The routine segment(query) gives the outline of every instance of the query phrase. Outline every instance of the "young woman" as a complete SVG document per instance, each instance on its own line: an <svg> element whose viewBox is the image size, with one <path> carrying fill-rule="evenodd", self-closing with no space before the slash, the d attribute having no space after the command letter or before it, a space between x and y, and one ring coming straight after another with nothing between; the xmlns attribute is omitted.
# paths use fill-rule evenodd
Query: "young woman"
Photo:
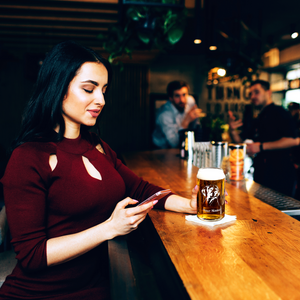
<svg viewBox="0 0 300 300"><path fill-rule="evenodd" d="M8 221L12 237L12 243L18 259L17 265L0 290L0 299L109 299L108 264L107 241L135 230L155 204L157 208L189 213L196 213L196 199L197 189L193 191L191 200L171 194L158 202L154 201L137 207L126 207L148 197L162 189L142 180L121 163L109 146L96 135L89 133L88 129L94 125L105 104L104 95L110 83L111 70L108 62L92 50L81 46L73 42L63 42L54 47L48 54L41 67L35 89L24 116L22 129L17 139L3 178L4 195Z"/></svg>

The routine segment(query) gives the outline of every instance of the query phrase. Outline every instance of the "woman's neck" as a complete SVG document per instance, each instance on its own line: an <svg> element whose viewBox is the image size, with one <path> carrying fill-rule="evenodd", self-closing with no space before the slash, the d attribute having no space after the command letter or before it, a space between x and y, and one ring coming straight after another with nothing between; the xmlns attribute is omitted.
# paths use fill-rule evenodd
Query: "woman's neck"
<svg viewBox="0 0 300 300"><path fill-rule="evenodd" d="M80 133L80 126L67 126L67 123L66 125L64 135L65 138L71 139L75 139L79 137ZM60 128L58 124L54 130L58 133Z"/></svg>

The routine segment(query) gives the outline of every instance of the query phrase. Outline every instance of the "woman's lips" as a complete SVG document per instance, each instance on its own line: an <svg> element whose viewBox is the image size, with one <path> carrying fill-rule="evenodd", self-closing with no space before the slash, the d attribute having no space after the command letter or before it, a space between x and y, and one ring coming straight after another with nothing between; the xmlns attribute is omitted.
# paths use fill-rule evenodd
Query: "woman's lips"
<svg viewBox="0 0 300 300"><path fill-rule="evenodd" d="M96 118L96 116L97 118L100 112L100 110L88 110L88 111L91 115L91 116Z"/></svg>

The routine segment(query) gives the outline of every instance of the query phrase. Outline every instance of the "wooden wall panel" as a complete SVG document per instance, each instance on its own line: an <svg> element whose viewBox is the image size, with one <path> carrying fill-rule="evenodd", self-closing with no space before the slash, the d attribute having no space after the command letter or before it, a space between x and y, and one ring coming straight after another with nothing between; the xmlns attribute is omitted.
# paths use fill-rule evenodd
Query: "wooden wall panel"
<svg viewBox="0 0 300 300"><path fill-rule="evenodd" d="M100 131L102 139L108 143L115 151L145 150L150 148L150 122L148 82L149 67L145 65L132 65L124 65L123 71L117 66L113 66L113 76L111 85L106 97L106 105L100 116Z"/></svg>

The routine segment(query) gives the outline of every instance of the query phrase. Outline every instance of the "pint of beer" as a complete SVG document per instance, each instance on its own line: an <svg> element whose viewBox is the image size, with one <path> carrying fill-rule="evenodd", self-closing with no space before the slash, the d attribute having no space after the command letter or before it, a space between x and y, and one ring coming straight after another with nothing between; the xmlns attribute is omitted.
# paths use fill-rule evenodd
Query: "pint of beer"
<svg viewBox="0 0 300 300"><path fill-rule="evenodd" d="M219 168L200 168L197 175L197 183L199 187L199 191L197 197L197 217L202 220L210 221L214 221L221 220L225 215L225 176L223 170Z"/></svg>

